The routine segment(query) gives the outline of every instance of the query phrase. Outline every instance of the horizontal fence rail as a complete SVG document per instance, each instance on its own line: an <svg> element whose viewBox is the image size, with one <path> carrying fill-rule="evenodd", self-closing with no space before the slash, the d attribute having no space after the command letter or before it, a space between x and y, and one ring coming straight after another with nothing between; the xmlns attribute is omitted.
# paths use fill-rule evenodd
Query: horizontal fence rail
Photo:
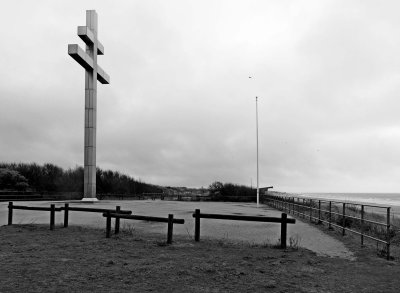
<svg viewBox="0 0 400 293"><path fill-rule="evenodd" d="M60 207L61 210L64 210L64 228L68 227L69 217L69 211L87 212L96 213L115 212L117 212L121 214L131 214L132 212L133 211L126 210L122 210L121 211L120 206L116 206L116 208L115 209L95 208L75 207L70 207L68 203L67 203L63 206L65 207ZM120 221L117 218L116 221Z"/></svg>
<svg viewBox="0 0 400 293"><path fill-rule="evenodd" d="M14 205L13 204L12 209L29 210L46 211L51 211L52 209L52 207L36 207L22 206L18 206ZM59 208L55 208L54 206L54 211L61 211L61 209Z"/></svg>
<svg viewBox="0 0 400 293"><path fill-rule="evenodd" d="M195 218L195 241L200 241L200 218L215 219L231 220L248 221L267 222L276 223L281 223L281 248L286 248L287 230L287 224L295 224L295 219L287 218L287 214L282 213L281 218L273 217L249 216L218 214L202 214L199 209L196 209L192 216Z"/></svg>
<svg viewBox="0 0 400 293"><path fill-rule="evenodd" d="M167 218L157 217L151 216L133 215L129 215L120 213L109 212L103 213L103 217L106 217L106 238L110 238L111 232L111 218L116 218L115 227L115 234L119 233L119 219L141 220L155 222L159 222L168 223L167 230L167 243L170 244L172 243L173 228L173 224L183 224L185 223L184 219L174 219L173 214L169 214Z"/></svg>
<svg viewBox="0 0 400 293"><path fill-rule="evenodd" d="M63 207L57 207L53 204L50 205L50 207L38 207L26 206L14 205L13 202L9 202L8 209L9 209L8 218L8 225L12 225L13 221L13 210L23 210L46 211L50 211L50 230L53 230L55 225L55 212L64 211L64 228L68 227L69 217L69 211L87 212L98 213L113 212L117 212L121 214L128 215L132 213L132 211L125 210L121 210L119 205L115 209L93 208L74 207L70 207L67 202ZM116 221L120 221L117 218Z"/></svg>
<svg viewBox="0 0 400 293"><path fill-rule="evenodd" d="M167 218L150 216L136 215L126 215L118 213L109 213L110 217L115 218L125 219L140 220L146 221L159 222L168 223L169 221L169 219ZM175 219L174 217L173 222L174 223L179 224L183 224L185 223L184 219ZM107 213L103 213L103 216L106 217L109 215Z"/></svg>
<svg viewBox="0 0 400 293"><path fill-rule="evenodd" d="M8 216L8 225L12 225L13 223L13 210L17 209L20 210L26 210L45 211L49 211L50 213L50 230L54 230L55 224L55 212L57 211L58 212L62 210L60 208L56 208L54 204L51 204L50 207L36 207L22 206L14 205L13 202L9 202L8 209L9 209Z"/></svg>
<svg viewBox="0 0 400 293"><path fill-rule="evenodd" d="M326 200L288 196L280 196L268 195L263 197L264 203L268 204L280 210L308 219L310 222L315 221L318 223L326 223L331 230L333 226L341 229L343 237L347 231L360 235L361 241L363 247L365 238L384 244L386 248L386 258L390 259L391 217L391 208L382 206L344 202L330 200ZM366 216L374 214L372 212L366 213L365 208L383 209L387 212L381 217L385 217L385 221L380 222L376 220L367 219ZM371 235L367 233L369 228L366 224L372 224L378 232L375 233L382 235L381 237ZM358 230L349 228L351 225L359 227Z"/></svg>

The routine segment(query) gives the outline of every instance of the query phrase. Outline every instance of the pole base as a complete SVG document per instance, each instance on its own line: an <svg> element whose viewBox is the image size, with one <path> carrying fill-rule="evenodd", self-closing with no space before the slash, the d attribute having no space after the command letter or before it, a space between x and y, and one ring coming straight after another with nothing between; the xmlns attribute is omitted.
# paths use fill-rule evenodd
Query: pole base
<svg viewBox="0 0 400 293"><path fill-rule="evenodd" d="M90 203L91 201L91 203L99 201L97 198L82 198L81 202L82 200L82 202L86 202Z"/></svg>

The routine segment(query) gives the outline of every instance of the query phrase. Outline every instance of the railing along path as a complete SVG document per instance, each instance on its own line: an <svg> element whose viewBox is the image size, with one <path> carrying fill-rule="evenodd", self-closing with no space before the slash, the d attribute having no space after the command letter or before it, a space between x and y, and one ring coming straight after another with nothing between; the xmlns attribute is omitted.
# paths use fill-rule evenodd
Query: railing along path
<svg viewBox="0 0 400 293"><path fill-rule="evenodd" d="M336 227L342 229L342 235L345 236L345 231L349 231L356 234L360 235L362 247L364 244L365 238L367 238L383 244L386 246L386 253L387 259L390 259L390 233L391 224L390 220L391 216L391 207L386 207L375 205L361 204L345 202L307 198L288 196L275 196L269 195L264 197L265 203L269 204L278 209L285 211L294 215L302 216L310 221L316 220L319 223L327 223L329 228ZM386 222L381 222L367 219L365 209L366 207L386 210ZM385 228L385 239L381 239L367 234L367 223ZM352 229L348 227L346 219L350 219L358 221L360 223L360 227L359 231ZM346 213L352 210L360 213L360 218ZM336 215L341 223L341 225L333 220ZM324 209L321 205L325 203L328 209ZM333 211L333 207L339 210L339 212ZM359 210L355 207L359 207Z"/></svg>

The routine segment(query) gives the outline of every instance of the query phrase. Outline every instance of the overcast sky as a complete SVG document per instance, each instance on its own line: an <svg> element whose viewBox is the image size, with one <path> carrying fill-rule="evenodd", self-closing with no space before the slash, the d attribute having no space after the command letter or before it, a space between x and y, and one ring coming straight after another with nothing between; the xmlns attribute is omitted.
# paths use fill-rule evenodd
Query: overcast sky
<svg viewBox="0 0 400 293"><path fill-rule="evenodd" d="M99 65L112 77L109 85L98 84L97 165L104 169L118 170L141 180L159 185L206 187L215 180L248 185L256 183L256 133L255 96L259 96L260 186L273 185L276 190L294 192L400 192L400 1L120 1L1 1L0 18L0 161L52 163L68 168L83 164L84 106L84 69L67 54L67 45L77 43L83 48L84 44L77 35L77 26L85 25L85 9L95 9L99 16L99 39L105 47L105 55L98 58Z"/></svg>

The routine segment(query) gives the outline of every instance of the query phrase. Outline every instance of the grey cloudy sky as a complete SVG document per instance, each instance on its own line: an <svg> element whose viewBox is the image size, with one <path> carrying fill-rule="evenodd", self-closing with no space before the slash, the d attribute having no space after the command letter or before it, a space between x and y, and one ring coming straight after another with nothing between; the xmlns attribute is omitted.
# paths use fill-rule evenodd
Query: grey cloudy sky
<svg viewBox="0 0 400 293"><path fill-rule="evenodd" d="M83 164L84 70L67 53L67 43L83 44L76 34L77 25L85 25L85 9L95 9L99 16L99 38L105 48L105 55L98 58L99 64L111 77L111 85L98 84L97 164L100 168L118 170L151 183L178 186L207 186L215 180L249 185L256 180L255 95L259 96L260 186L274 185L277 190L299 192L399 192L400 184L400 1L120 1L10 1L1 1L0 18L0 161L54 163L66 168Z"/></svg>

